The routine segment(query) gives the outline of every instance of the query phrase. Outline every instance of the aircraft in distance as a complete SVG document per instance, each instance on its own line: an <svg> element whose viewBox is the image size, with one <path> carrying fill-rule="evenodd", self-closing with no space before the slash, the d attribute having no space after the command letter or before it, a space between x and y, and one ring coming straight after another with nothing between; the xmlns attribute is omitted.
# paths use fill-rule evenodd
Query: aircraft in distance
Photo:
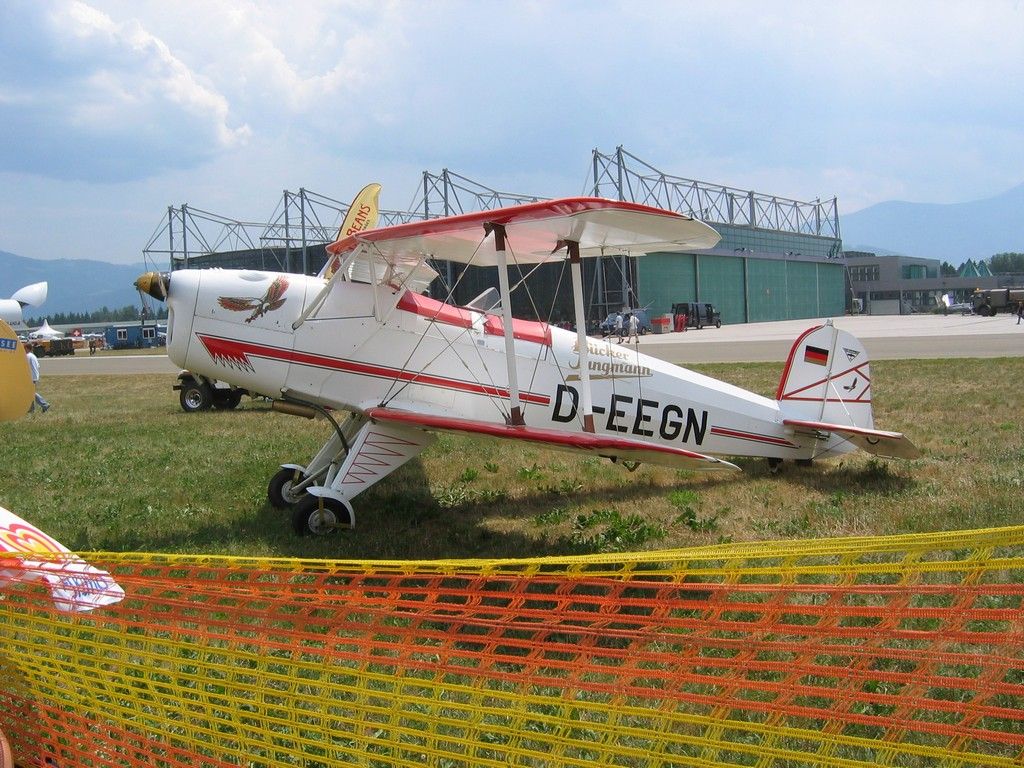
<svg viewBox="0 0 1024 768"><path fill-rule="evenodd" d="M643 461L690 470L739 471L721 456L764 456L772 463L834 456L859 448L884 456L915 457L918 451L903 435L873 428L869 358L859 340L828 323L803 333L793 346L774 400L619 346L586 336L580 260L603 253L690 251L712 247L720 237L711 227L679 214L632 203L594 198L567 198L343 234L328 247L329 261L319 276L222 269L145 273L135 287L169 305L167 355L182 368L276 397L275 408L298 415L322 415L334 423L334 433L308 463L284 465L269 483L268 497L276 507L290 507L296 532L320 534L356 523L351 499L427 448L437 432L483 435L606 457L632 468ZM571 275L577 332L511 316L509 263L530 266L555 260L567 263ZM454 306L422 294L437 276L428 259L498 267L498 304L484 294L467 306Z"/></svg>
<svg viewBox="0 0 1024 768"><path fill-rule="evenodd" d="M15 292L10 299L0 299L0 320L6 323L13 329L17 331L29 330L23 320L23 308L28 305L35 306L41 305L46 299L48 288L47 282L40 282L26 286Z"/></svg>
<svg viewBox="0 0 1024 768"><path fill-rule="evenodd" d="M954 298L952 294L943 294L937 301L942 308L947 312L959 312L963 314L971 314L974 310L974 305L970 302L955 302Z"/></svg>

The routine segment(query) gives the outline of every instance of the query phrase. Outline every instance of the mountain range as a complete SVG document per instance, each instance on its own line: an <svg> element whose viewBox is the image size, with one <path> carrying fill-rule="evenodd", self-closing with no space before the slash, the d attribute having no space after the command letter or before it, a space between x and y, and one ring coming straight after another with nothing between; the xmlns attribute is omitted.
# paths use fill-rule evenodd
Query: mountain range
<svg viewBox="0 0 1024 768"><path fill-rule="evenodd" d="M1024 183L999 195L987 199L955 204L933 204L896 201L883 202L841 217L840 225L845 249L871 251L881 254L893 253L939 259L958 265L967 259L983 259L1001 252L1024 252ZM100 261L67 259L35 260L0 250L0 298L6 298L25 285L42 281L49 282L48 298L42 306L25 308L27 317L43 317L61 312L89 312L105 307L113 309L141 303L133 284L135 278L147 269L143 263L115 264Z"/></svg>
<svg viewBox="0 0 1024 768"><path fill-rule="evenodd" d="M893 201L879 203L851 214L841 215L840 224L844 249L890 253L939 259L958 265L968 259L984 259L1002 252L1024 252L1024 183L998 195L982 200L953 204L934 204Z"/></svg>
<svg viewBox="0 0 1024 768"><path fill-rule="evenodd" d="M7 298L26 285L43 281L48 282L48 296L40 307L25 307L24 314L28 317L42 318L61 312L89 312L106 307L116 309L129 305L142 305L133 284L135 279L147 269L143 264L114 264L100 261L67 259L41 260L31 259L0 250L0 298Z"/></svg>

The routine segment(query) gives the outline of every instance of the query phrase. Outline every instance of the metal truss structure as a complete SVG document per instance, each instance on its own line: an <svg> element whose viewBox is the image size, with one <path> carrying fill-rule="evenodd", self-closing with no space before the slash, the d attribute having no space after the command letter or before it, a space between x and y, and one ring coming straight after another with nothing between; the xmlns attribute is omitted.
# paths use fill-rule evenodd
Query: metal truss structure
<svg viewBox="0 0 1024 768"><path fill-rule="evenodd" d="M587 185L594 195L639 203L677 212L708 222L840 239L840 233L837 198L804 202L669 175L631 154L620 145L613 154L604 154L594 148L591 174Z"/></svg>
<svg viewBox="0 0 1024 768"><path fill-rule="evenodd" d="M596 195L669 209L712 223L840 239L837 199L805 202L683 178L662 172L619 146L612 155L593 150L592 168L584 188ZM192 257L232 251L260 252L263 267L311 272L311 247L321 251L324 244L333 241L348 209L348 204L300 187L297 193L286 190L267 224L236 221L184 205L168 209L168 216L143 250L146 257L164 256L174 267L188 266ZM498 191L444 168L439 175L424 170L421 183L407 211L380 210L381 227L538 201L546 197ZM635 295L635 265L624 255L598 258L589 297L591 309L603 313L640 303ZM435 266L451 288L454 276L452 266L444 261Z"/></svg>
<svg viewBox="0 0 1024 768"><path fill-rule="evenodd" d="M284 189L282 198L260 236L261 248L274 253L283 253L284 265L289 264L292 251L301 254L301 268L303 273L310 272L309 253L310 246L330 243L336 239L340 226L348 212L349 204L300 187L297 193ZM379 215L379 226L389 226L406 223L423 217L414 211L380 210Z"/></svg>
<svg viewBox="0 0 1024 768"><path fill-rule="evenodd" d="M497 191L444 168L439 176L424 170L418 198L410 208L419 212L421 218L429 218L454 215L545 200L550 198Z"/></svg>
<svg viewBox="0 0 1024 768"><path fill-rule="evenodd" d="M143 250L144 259L153 265L170 264L172 269L186 265L193 256L230 251L258 250L261 236L267 225L263 223L247 222L228 218L181 203L180 207L168 206L166 216L156 228Z"/></svg>

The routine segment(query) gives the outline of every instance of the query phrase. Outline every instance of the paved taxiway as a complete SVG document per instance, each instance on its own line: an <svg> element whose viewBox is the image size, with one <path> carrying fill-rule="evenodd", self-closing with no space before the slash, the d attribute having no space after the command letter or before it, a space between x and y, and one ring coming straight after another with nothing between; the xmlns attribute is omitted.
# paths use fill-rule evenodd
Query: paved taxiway
<svg viewBox="0 0 1024 768"><path fill-rule="evenodd" d="M987 318L957 315L860 316L835 318L836 325L861 339L872 359L1000 357L1024 355L1024 324L1017 325L1015 316L1005 314ZM642 352L678 364L713 362L784 362L793 342L799 334L824 320L805 319L760 323L732 325L682 333L650 334L641 338L639 347ZM43 376L101 374L105 375L159 373L174 375L180 370L164 355L89 355L80 351L75 357L40 359Z"/></svg>
<svg viewBox="0 0 1024 768"><path fill-rule="evenodd" d="M1016 317L1009 315L990 317L927 314L898 316L848 316L835 318L833 322L861 340L872 359L922 359L1024 356L1024 324L1016 325ZM645 336L640 343L641 352L678 364L713 362L745 362L784 361L795 339L804 331L825 321L806 319L724 326L720 329L708 328L697 331Z"/></svg>

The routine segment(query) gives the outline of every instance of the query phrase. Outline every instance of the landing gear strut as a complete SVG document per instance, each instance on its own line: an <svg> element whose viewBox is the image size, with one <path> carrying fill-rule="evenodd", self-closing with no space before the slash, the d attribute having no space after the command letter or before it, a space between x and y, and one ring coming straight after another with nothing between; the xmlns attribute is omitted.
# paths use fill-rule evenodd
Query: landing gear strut
<svg viewBox="0 0 1024 768"><path fill-rule="evenodd" d="M271 479L268 486L268 499L272 506L282 509L292 507L292 526L299 535L326 535L340 528L354 528L355 520L351 499L417 455L436 439L430 433L409 427L370 422L365 416L354 414L339 424L327 413L336 428L307 466L285 464Z"/></svg>

